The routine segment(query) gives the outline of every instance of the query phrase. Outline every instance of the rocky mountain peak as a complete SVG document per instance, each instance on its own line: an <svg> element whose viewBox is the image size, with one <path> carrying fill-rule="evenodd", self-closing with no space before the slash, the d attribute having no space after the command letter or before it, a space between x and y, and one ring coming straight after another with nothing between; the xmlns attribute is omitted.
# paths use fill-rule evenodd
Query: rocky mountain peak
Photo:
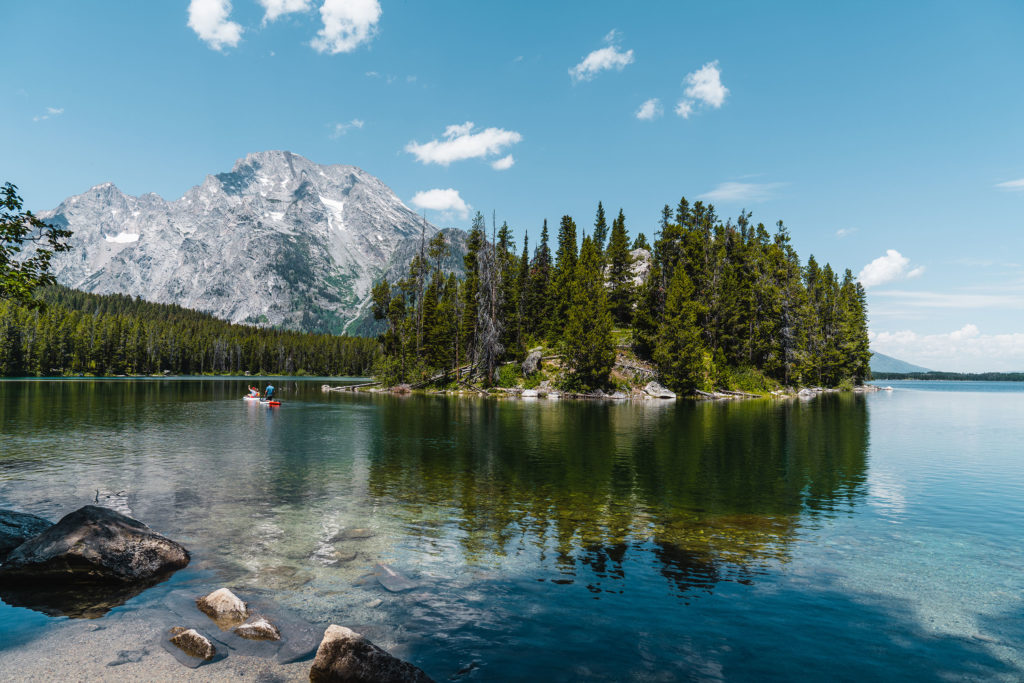
<svg viewBox="0 0 1024 683"><path fill-rule="evenodd" d="M234 163L231 171L213 174L173 202L150 193L134 198L107 182L66 200L43 217L66 226L74 232L72 251L55 259L55 273L60 283L98 293L123 293L204 310L231 321L268 324L319 331L352 332L367 328L366 314L372 284L387 274L399 275L421 244L439 231L407 207L381 180L352 165L321 165L286 150L252 153ZM458 255L462 251L465 236L459 231L447 232Z"/></svg>

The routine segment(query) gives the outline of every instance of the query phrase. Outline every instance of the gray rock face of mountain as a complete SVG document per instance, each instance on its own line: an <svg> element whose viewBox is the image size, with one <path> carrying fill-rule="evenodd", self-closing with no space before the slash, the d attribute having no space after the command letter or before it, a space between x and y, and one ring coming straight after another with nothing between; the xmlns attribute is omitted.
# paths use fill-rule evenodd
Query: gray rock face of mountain
<svg viewBox="0 0 1024 683"><path fill-rule="evenodd" d="M321 332L371 332L374 327L369 311L371 285L386 275L391 281L404 272L424 236L428 240L439 231L412 211L380 180L354 166L316 164L291 152L273 151L247 155L228 173L214 174L173 202L154 194L129 197L108 182L68 199L40 217L73 230L72 251L54 258L54 271L59 283L94 293L120 293L205 311L232 322L266 324ZM444 231L454 251L450 266L457 269L465 246L465 233L453 229Z"/></svg>

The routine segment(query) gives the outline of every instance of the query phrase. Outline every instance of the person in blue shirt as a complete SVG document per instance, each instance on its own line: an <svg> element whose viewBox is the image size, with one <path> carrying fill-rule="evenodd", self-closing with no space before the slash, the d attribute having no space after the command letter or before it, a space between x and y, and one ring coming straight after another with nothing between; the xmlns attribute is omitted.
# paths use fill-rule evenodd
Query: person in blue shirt
<svg viewBox="0 0 1024 683"><path fill-rule="evenodd" d="M272 400L275 389L273 385L268 384L265 390L264 397L265 400Z"/></svg>

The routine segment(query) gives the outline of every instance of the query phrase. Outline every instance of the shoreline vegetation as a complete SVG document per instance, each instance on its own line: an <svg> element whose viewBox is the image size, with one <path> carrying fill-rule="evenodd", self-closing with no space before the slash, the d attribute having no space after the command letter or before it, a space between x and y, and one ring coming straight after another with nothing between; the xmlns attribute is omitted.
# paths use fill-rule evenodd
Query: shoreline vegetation
<svg viewBox="0 0 1024 683"><path fill-rule="evenodd" d="M927 372L902 373L888 372L877 372L872 374L875 380L905 380L928 381L971 381L994 382L1024 382L1024 372L995 372L973 373L963 373L935 371Z"/></svg>
<svg viewBox="0 0 1024 683"><path fill-rule="evenodd" d="M772 234L745 211L736 220L720 221L713 206L681 199L674 211L665 204L652 246L641 232L631 242L622 210L609 226L603 205L599 202L592 232L578 239L576 222L568 214L561 219L553 253L546 220L531 257L528 232L519 251L507 222L499 228L493 216L490 228L478 211L468 236L462 280L442 270L449 249L444 239L423 240L404 277L392 284L385 279L373 287L373 314L384 330L374 374L382 386L452 392L550 391L584 397L632 394L654 381L678 395L709 397L794 393L802 386L853 389L870 377L865 290L848 268L841 277L828 265L820 266L812 255L803 265L781 220Z"/></svg>

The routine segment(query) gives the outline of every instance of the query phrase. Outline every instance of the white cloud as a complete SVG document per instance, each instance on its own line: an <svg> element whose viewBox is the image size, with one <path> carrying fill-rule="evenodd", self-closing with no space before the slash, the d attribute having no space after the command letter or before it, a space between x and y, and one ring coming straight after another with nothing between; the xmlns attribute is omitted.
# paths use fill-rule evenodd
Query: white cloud
<svg viewBox="0 0 1024 683"><path fill-rule="evenodd" d="M844 238L854 233L859 229L855 228L839 228L835 233L836 237L840 239Z"/></svg>
<svg viewBox="0 0 1024 683"><path fill-rule="evenodd" d="M864 267L858 275L858 279L864 287L868 288L897 280L916 277L922 274L925 270L923 266L918 266L908 272L907 268L911 261L895 249L889 249L884 256L878 257Z"/></svg>
<svg viewBox="0 0 1024 683"><path fill-rule="evenodd" d="M1024 191L1024 178L1003 182L996 185L997 188L1014 191Z"/></svg>
<svg viewBox="0 0 1024 683"><path fill-rule="evenodd" d="M462 199L457 190L450 188L446 189L433 189L419 192L412 198L412 202L417 208L439 211L445 213L456 213L463 219L467 218L471 207Z"/></svg>
<svg viewBox="0 0 1024 683"><path fill-rule="evenodd" d="M876 351L936 370L968 372L1001 371L1024 371L1024 333L1016 333L985 335L975 324L966 324L959 329L948 333L921 335L909 330L870 333L871 348Z"/></svg>
<svg viewBox="0 0 1024 683"><path fill-rule="evenodd" d="M446 166L453 162L474 158L482 158L500 153L506 148L521 141L523 137L518 132L492 127L473 133L474 125L471 121L463 124L451 125L447 127L441 140L435 139L423 144L412 141L406 145L405 151L415 155L418 161L425 164L434 163Z"/></svg>
<svg viewBox="0 0 1024 683"><path fill-rule="evenodd" d="M64 108L47 107L45 114L38 115L33 117L33 121L36 122L49 119L49 118L58 116L64 113Z"/></svg>
<svg viewBox="0 0 1024 683"><path fill-rule="evenodd" d="M265 8L265 14L263 20L264 24L274 21L281 16L292 13L309 11L312 6L312 0L258 0L259 4Z"/></svg>
<svg viewBox="0 0 1024 683"><path fill-rule="evenodd" d="M504 157L493 162L491 165L494 170L506 170L512 167L515 162L514 158L511 154Z"/></svg>
<svg viewBox="0 0 1024 683"><path fill-rule="evenodd" d="M324 53L337 54L351 51L374 37L382 12L379 0L324 0L320 13L324 25L310 45L319 52Z"/></svg>
<svg viewBox="0 0 1024 683"><path fill-rule="evenodd" d="M220 50L225 46L235 47L241 39L242 28L239 24L228 19L232 8L230 0L191 0L188 9L188 25L211 49Z"/></svg>
<svg viewBox="0 0 1024 683"><path fill-rule="evenodd" d="M355 117L350 122L338 123L333 124L333 129L330 138L335 139L345 134L350 130L354 128L357 129L361 129L364 125L364 121Z"/></svg>
<svg viewBox="0 0 1024 683"><path fill-rule="evenodd" d="M652 120L660 116L663 112L659 98L652 98L644 101L634 115L638 120Z"/></svg>
<svg viewBox="0 0 1024 683"><path fill-rule="evenodd" d="M677 116L686 119L693 113L693 103L688 100L680 100L677 104L674 110Z"/></svg>
<svg viewBox="0 0 1024 683"><path fill-rule="evenodd" d="M632 49L624 52L620 51L616 44L618 37L618 32L613 29L605 36L604 41L609 44L605 47L595 50L590 53L579 63L567 71L575 82L591 80L603 71L614 69L621 71L634 61Z"/></svg>
<svg viewBox="0 0 1024 683"><path fill-rule="evenodd" d="M722 85L717 60L706 64L699 69L687 75L684 81L688 86L685 91L685 95L691 99L700 101L714 108L720 108L729 90Z"/></svg>
<svg viewBox="0 0 1024 683"><path fill-rule="evenodd" d="M757 183L723 182L709 192L699 195L698 199L705 199L711 201L762 201L771 197L772 193L776 188L781 187L784 183Z"/></svg>

